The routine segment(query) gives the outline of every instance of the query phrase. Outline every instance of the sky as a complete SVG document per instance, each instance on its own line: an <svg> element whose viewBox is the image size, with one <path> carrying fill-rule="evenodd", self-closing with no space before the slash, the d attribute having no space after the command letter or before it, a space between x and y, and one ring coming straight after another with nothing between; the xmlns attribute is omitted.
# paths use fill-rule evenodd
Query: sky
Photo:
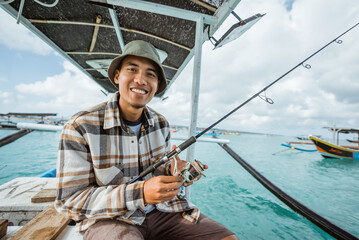
<svg viewBox="0 0 359 240"><path fill-rule="evenodd" d="M205 42L202 49L202 64L199 105L198 127L206 127L213 123L326 44L354 25L359 22L359 0L242 0L234 11L243 19L258 13L267 13L260 21L238 39L214 51L210 42ZM255 98L216 127L226 129L292 136L307 135L332 135L322 127L332 127L359 128L359 26L340 38L343 44L334 43L306 62L311 65L311 69L299 67L266 91L265 95L273 100L275 104L269 104L259 98ZM51 112L67 118L79 111L84 110L108 99L101 91L101 87L90 79L79 70L21 25L16 25L16 21L0 8L0 113L17 112ZM161 113L174 125L189 125L191 109L190 105L193 68L192 60L164 95L168 97L164 102L155 97L148 105ZM214 36L218 39L233 24L237 21L235 17L230 16Z"/></svg>

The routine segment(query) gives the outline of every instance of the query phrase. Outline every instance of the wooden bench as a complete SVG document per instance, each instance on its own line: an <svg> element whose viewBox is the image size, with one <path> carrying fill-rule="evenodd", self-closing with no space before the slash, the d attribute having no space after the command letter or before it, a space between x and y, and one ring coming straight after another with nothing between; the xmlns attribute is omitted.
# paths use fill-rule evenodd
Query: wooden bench
<svg viewBox="0 0 359 240"><path fill-rule="evenodd" d="M65 239L78 240L82 239L82 234L76 232L74 226L68 226L70 220L63 215L57 212L54 206L54 200L56 195L54 178L30 178L17 178L1 186L0 187L0 218L8 218L10 224L14 224L19 226L7 227L7 220L1 221L2 225L0 232L8 230L6 235L0 238L2 240L8 239L13 240L22 239L26 240Z"/></svg>
<svg viewBox="0 0 359 240"><path fill-rule="evenodd" d="M49 207L29 222L12 236L8 240L22 240L29 239L27 240L44 239L42 240L48 239L48 240L52 239L56 239L56 238L66 226L70 221L70 220L63 215L58 213L52 205Z"/></svg>

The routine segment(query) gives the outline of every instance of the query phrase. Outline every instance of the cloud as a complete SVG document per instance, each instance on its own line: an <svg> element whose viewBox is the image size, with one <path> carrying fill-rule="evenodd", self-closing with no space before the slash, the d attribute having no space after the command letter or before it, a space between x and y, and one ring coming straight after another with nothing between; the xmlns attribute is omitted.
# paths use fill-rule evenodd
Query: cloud
<svg viewBox="0 0 359 240"><path fill-rule="evenodd" d="M21 94L21 102L23 102L22 107L25 109L37 109L37 111L57 112L60 115L70 116L79 111L84 110L105 101L106 97L100 92L101 87L94 82L69 62L65 61L63 65L65 70L60 74L48 77L43 81L39 81L29 84L20 84L16 86L16 90Z"/></svg>
<svg viewBox="0 0 359 240"><path fill-rule="evenodd" d="M7 82L8 81L5 77L1 77L0 75L0 82Z"/></svg>
<svg viewBox="0 0 359 240"><path fill-rule="evenodd" d="M51 48L39 38L32 33L21 24L16 24L16 19L13 18L8 14L2 10L0 10L0 42L6 46L11 49L26 51L42 55L46 55L51 53ZM11 28L11 31L7 30Z"/></svg>
<svg viewBox="0 0 359 240"><path fill-rule="evenodd" d="M0 102L4 105L10 104L12 100L12 94L10 92L2 91L0 89Z"/></svg>
<svg viewBox="0 0 359 240"><path fill-rule="evenodd" d="M10 93L8 92L4 92L0 90L0 98L2 98L2 99L10 97Z"/></svg>
<svg viewBox="0 0 359 240"><path fill-rule="evenodd" d="M267 0L254 0L240 3L235 11L242 19L257 13L268 13L259 22L238 39L215 51L208 41L203 46L202 65L198 121L202 127L207 127L299 63L350 27L358 21L359 4L355 0L335 1L318 0L314 2L309 0L293 1ZM288 134L297 134L301 132L314 133L323 127L334 124L349 127L357 128L359 124L359 114L357 110L359 106L359 81L358 83L359 71L358 65L359 59L358 28L341 37L343 44L333 44L305 63L313 66L309 70L301 66L267 90L265 94L274 100L274 104L270 105L258 98L254 99L223 122L218 127L248 131ZM190 109L188 102L191 98L192 61L187 68L167 92L169 98L164 102L157 100L153 101L153 106L165 115L172 124L189 123ZM233 22L232 18L230 23L224 23L224 29L218 31L223 34Z"/></svg>
<svg viewBox="0 0 359 240"><path fill-rule="evenodd" d="M327 0L312 1L308 0L295 1L287 0L253 0L239 3L235 11L243 19L258 13L267 13L262 19L238 39L214 51L212 45L207 41L203 46L202 65L197 125L207 127L244 102L250 97L299 63L353 25L358 22L359 5L357 0L345 0L341 1ZM358 128L359 122L359 93L359 67L359 43L359 27L341 37L343 44L332 44L305 63L312 65L311 70L301 66L260 95L273 99L274 104L270 105L259 98L255 98L217 126L221 128L290 135L305 134L321 134L322 126L335 126ZM95 83L69 63L65 61L63 73L47 77L31 84L20 84L15 88L24 99L14 98L18 103L15 108L40 110L70 115L106 100ZM191 110L190 102L191 98L193 59L179 77L166 92L167 100L154 99L149 105L167 117L171 124L189 125ZM233 16L229 17L215 36L217 40L229 27L237 21ZM3 26L0 22L0 32Z"/></svg>

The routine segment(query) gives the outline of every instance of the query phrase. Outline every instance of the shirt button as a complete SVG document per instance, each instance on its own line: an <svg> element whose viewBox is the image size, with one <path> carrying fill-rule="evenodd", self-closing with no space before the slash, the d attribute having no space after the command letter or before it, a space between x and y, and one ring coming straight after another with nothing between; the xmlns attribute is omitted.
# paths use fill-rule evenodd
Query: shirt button
<svg viewBox="0 0 359 240"><path fill-rule="evenodd" d="M131 140L131 143L134 143L134 140Z"/></svg>

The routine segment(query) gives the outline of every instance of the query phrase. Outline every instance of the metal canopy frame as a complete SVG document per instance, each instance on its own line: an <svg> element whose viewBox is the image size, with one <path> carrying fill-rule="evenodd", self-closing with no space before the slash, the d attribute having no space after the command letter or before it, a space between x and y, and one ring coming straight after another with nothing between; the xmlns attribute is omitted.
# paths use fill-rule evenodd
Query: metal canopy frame
<svg viewBox="0 0 359 240"><path fill-rule="evenodd" d="M217 17L187 10L177 8L169 6L156 3L149 2L141 0L107 0L107 3L112 5L129 8L143 11L148 12L164 15L172 17L179 18L191 21L196 21L200 17L204 19L204 23L213 24L217 22ZM185 1L187 0L182 0Z"/></svg>
<svg viewBox="0 0 359 240"><path fill-rule="evenodd" d="M170 87L174 81L194 56L191 102L191 118L189 136L195 135L198 111L200 82L202 51L202 44L212 36L241 0L227 0L218 1L219 6L212 6L207 2L200 0L182 0L178 3L164 0L152 0L148 1L140 0L94 0L90 1L101 5L108 5L107 11L113 26L107 24L104 16L101 21L95 23L85 22L69 21L69 18L64 21L59 20L27 19L24 15L31 16L31 10L24 8L24 1L21 1L20 6L14 4L4 4L0 5L2 8L15 18L21 13L19 20L31 31L48 44L65 58L79 68L84 73L93 79L92 70L105 70L98 68L85 67L79 63L76 56L86 55L119 55L114 52L95 51L94 48L98 35L99 28L114 29L117 41L121 50L124 48L126 40L128 41L128 37L122 35L127 32L138 34L154 38L155 36L137 29L130 29L121 22L119 18L120 13L126 10L142 11L144 14L148 13L161 15L184 20L186 24L190 27L187 21L195 24L195 33L193 46L185 46L179 42L177 43L159 36L157 39L187 51L187 55L178 68L170 64L163 64L164 68L176 72L169 81L168 87ZM50 38L38 28L42 29L40 25L45 24L56 24L81 25L95 28L95 32L92 36L91 48L88 52L82 51L66 51L60 47ZM173 6L183 3L187 4L189 3L202 9L190 10ZM193 161L194 151L194 145L187 152L187 160ZM58 6L64 1L63 5L68 6L75 3L69 3L64 0L60 0ZM96 82L104 88L104 83L97 79ZM99 14L97 18L102 17ZM16 12L15 8L19 9ZM105 89L110 92L109 89Z"/></svg>
<svg viewBox="0 0 359 240"><path fill-rule="evenodd" d="M121 31L121 30L118 19L116 13L116 11L112 9L109 9L109 12L111 16L111 19L115 28L116 33L122 52L123 50L125 45Z"/></svg>
<svg viewBox="0 0 359 240"><path fill-rule="evenodd" d="M117 90L108 82L103 70L87 65L87 60L102 59L111 59L120 54L125 44L132 39L141 39L153 43L155 47L172 54L163 64L168 83L168 89L177 78L195 54L195 26L198 18L202 18L203 30L203 38L202 43L213 34L241 0L180 0L176 1L164 0L94 0L90 1L84 0L73 1L69 0L58 0L56 5L45 8L32 1L14 0L0 4L3 9L16 19L19 14L19 20L30 30L96 82L108 92L113 92ZM90 50L85 48L90 37L90 29L95 30L96 34L91 34L92 41ZM100 17L101 21L95 22L96 17ZM153 18L148 22L142 19ZM162 98L165 92L158 96ZM160 22L164 24L156 26ZM61 36L55 36L59 32ZM160 29L169 29L164 31ZM164 49L160 47L164 45Z"/></svg>
<svg viewBox="0 0 359 240"><path fill-rule="evenodd" d="M73 64L82 72L87 76L92 79L92 76L80 65L73 59L64 51L52 41L43 33L39 30L27 19L20 15L19 19L22 24L29 30L55 50L62 56L67 60ZM18 12L7 4L0 4L0 7L4 9L7 13L16 19L18 16ZM99 86L104 87L100 85L99 83Z"/></svg>

